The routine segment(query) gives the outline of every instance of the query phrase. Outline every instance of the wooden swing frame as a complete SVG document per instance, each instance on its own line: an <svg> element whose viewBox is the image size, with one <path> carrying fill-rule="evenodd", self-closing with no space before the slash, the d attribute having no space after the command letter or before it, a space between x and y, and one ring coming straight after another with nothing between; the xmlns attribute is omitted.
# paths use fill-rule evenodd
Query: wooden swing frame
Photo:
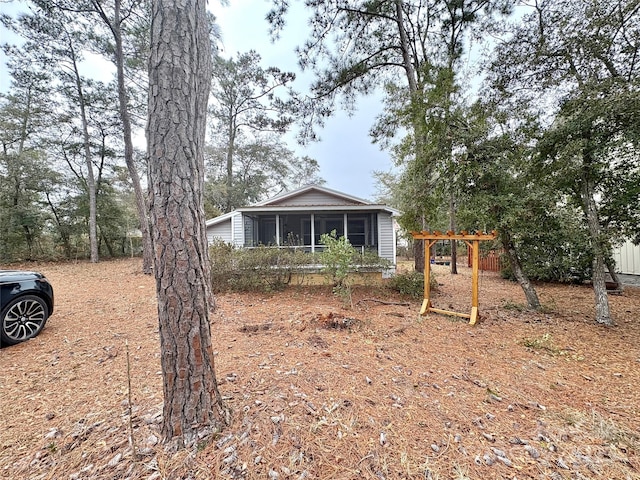
<svg viewBox="0 0 640 480"><path fill-rule="evenodd" d="M438 313L466 318L469 318L469 325L475 325L479 317L479 297L478 293L479 287L478 283L479 261L479 249L480 241L493 240L497 239L497 232L493 231L489 233L478 232L474 234L470 234L466 231L462 231L458 234L452 231L447 231L445 234L438 231L431 233L427 231L416 232L411 230L412 237L417 240L424 240L425 261L424 268L424 300L420 311L420 315L424 315L430 312ZM430 294L430 278L431 274L430 255L431 248L439 240L463 240L472 251L472 298L471 313L469 314L434 308L431 301Z"/></svg>

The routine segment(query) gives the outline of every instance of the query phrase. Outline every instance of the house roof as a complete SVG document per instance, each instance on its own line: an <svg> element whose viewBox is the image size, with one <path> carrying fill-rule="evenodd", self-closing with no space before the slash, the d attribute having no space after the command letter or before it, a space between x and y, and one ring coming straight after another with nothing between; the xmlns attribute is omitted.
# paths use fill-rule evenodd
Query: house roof
<svg viewBox="0 0 640 480"><path fill-rule="evenodd" d="M206 227L207 227L218 224L227 220L231 219L233 216L238 214L237 210L232 212L226 213L213 218L206 221Z"/></svg>
<svg viewBox="0 0 640 480"><path fill-rule="evenodd" d="M311 210L334 211L369 211L374 210L387 212L393 215L399 215L399 211L386 205L373 203L366 200L318 185L308 185L292 191L280 194L261 202L245 207L239 208L233 211L207 221L207 227L229 220L235 215L245 212L249 213L272 212L307 212Z"/></svg>

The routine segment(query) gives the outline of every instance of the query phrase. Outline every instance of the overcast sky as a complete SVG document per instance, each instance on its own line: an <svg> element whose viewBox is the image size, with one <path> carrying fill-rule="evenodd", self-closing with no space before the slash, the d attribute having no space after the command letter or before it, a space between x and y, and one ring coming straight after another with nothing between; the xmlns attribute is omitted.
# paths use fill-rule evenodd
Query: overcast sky
<svg viewBox="0 0 640 480"><path fill-rule="evenodd" d="M389 155L371 143L368 131L381 109L380 98L362 97L358 100L356 113L350 117L340 109L326 123L325 127L317 131L322 140L303 147L294 142L295 133L290 135L289 146L301 156L306 155L316 159L320 165L320 175L327 181L326 186L358 197L374 200L376 190L372 172L376 170L388 171L392 167ZM299 72L294 48L306 39L308 14L298 2L292 2L292 10L287 17L287 25L277 43L270 42L265 16L271 4L270 0L231 0L229 6L222 6L218 0L208 2L208 8L215 14L223 36L223 50L219 53L227 58L254 49L262 56L263 67L274 66L283 70L296 72L297 77L294 87L302 92L311 79ZM16 1L8 3L0 3L0 12L12 14L24 8L24 2ZM0 91L7 91L10 84L4 69L5 57L0 53ZM88 67L92 71L111 69L111 64L95 57ZM4 29L0 29L0 42L14 42L16 38Z"/></svg>
<svg viewBox="0 0 640 480"><path fill-rule="evenodd" d="M371 143L368 131L382 107L380 99L373 97L361 97L357 104L357 112L351 117L342 111L337 111L335 116L328 120L324 128L318 131L321 141L302 147L291 141L289 146L301 155L308 155L320 162L321 176L327 181L326 186L359 197L373 200L376 195L376 190L372 172L376 170L388 171L392 166L389 155ZM272 66L298 74L295 89L303 90L309 82L309 77L301 74L298 68L294 48L304 42L308 31L307 22L308 12L297 2L290 2L292 10L287 17L287 24L278 41L273 44L270 40L265 16L271 4L270 0L231 0L230 6L221 6L218 1L209 2L209 9L215 14L222 33L223 51L219 53L227 58L254 49L263 57L263 67Z"/></svg>

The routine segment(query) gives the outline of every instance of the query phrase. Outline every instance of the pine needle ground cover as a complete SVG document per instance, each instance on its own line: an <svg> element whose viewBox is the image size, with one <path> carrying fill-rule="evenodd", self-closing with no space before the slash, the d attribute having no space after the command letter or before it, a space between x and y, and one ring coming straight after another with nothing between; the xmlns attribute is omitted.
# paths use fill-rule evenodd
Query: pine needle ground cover
<svg viewBox="0 0 640 480"><path fill-rule="evenodd" d="M354 287L351 309L327 287L290 287L275 293L224 293L216 296L218 307L211 320L221 392L234 413L230 427L192 451L168 452L161 446L158 429L162 399L154 278L142 275L139 259L99 263L28 265L46 274L56 289L56 311L40 336L24 345L0 349L0 478L23 479L212 479L216 478L277 479L531 479L638 478L640 474L640 321L640 289L631 287L609 300L618 326L604 329L593 322L593 294L589 286L537 285L546 311L534 314L525 310L523 293L516 285L487 272L480 277L480 322L473 328L462 319L436 315L418 318L421 301L379 289ZM444 268L436 272L439 286L433 302L448 310L466 311L470 300L470 271L460 266L461 274L451 277ZM127 352L130 364L132 406L128 406ZM134 443L130 441L129 416L131 412Z"/></svg>

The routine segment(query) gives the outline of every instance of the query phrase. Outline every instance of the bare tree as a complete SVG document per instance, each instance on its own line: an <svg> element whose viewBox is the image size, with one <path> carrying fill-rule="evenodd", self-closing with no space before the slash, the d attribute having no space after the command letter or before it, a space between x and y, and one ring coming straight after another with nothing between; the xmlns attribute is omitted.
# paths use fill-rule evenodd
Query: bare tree
<svg viewBox="0 0 640 480"><path fill-rule="evenodd" d="M123 38L122 23L133 14L133 10L139 7L140 2L136 1L131 2L123 13L122 0L114 0L113 9L111 14L104 8L103 3L97 0L91 0L90 5L97 13L112 34L114 42L113 49L113 60L116 66L116 72L118 91L119 109L122 125L124 144L124 156L130 174L135 195L137 209L142 237L143 255L143 271L146 275L152 272L152 243L147 212L147 207L137 168L134 161L134 149L133 145L131 119L128 96L125 81L125 56L123 44Z"/></svg>
<svg viewBox="0 0 640 480"><path fill-rule="evenodd" d="M177 447L192 445L204 434L215 432L224 423L223 406L215 375L209 316L212 303L203 200L204 165L203 160L207 104L211 77L211 49L205 0L153 0L152 8L151 46L149 68L149 117L147 129L151 199L150 216L153 234L155 267L164 387L164 415L162 431L165 442L174 442Z"/></svg>

